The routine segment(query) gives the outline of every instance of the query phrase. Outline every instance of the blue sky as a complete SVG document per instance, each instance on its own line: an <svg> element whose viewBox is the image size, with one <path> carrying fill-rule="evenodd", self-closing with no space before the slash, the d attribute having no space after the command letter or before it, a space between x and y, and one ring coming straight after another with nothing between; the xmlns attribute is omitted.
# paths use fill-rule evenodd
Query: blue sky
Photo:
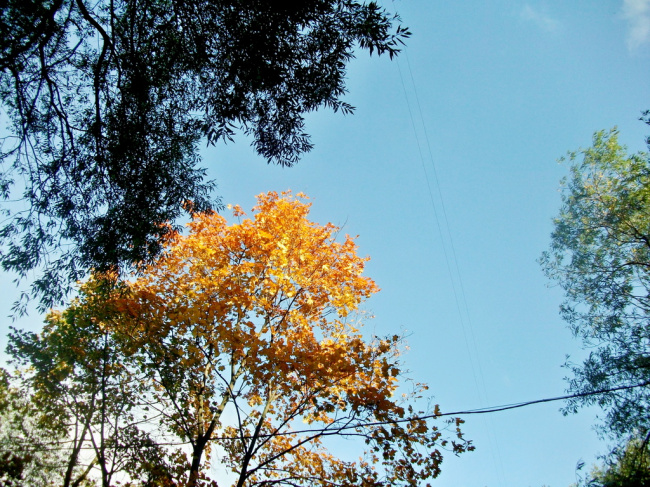
<svg viewBox="0 0 650 487"><path fill-rule="evenodd" d="M394 62L363 53L349 66L347 101L357 108L353 117L324 111L309 115L307 128L316 146L297 166L287 169L268 165L256 155L245 139L205 150L202 157L225 202L251 208L256 194L272 190L303 191L313 199L312 219L321 223L331 221L358 238L361 254L372 257L366 269L383 290L365 304L375 317L366 329L379 335L404 332L410 348L403 358L412 378L429 384L431 394L444 412L561 395L565 389L563 364L566 353L579 360L583 353L558 316L561 290L549 286L536 261L548 245L552 219L560 206L559 181L568 171L556 161L568 151L588 146L594 131L619 126L622 141L633 151L646 149L644 139L650 128L638 121L641 111L650 108L650 0L496 1L382 0L387 10L398 11L413 34L403 55ZM592 409L565 418L559 411L559 402L489 415L468 417L465 430L478 449L457 458L447 454L436 486L567 486L575 481L576 462L592 463L607 446L592 429L597 411ZM16 294L6 282L2 292L9 303ZM37 316L16 325L37 328Z"/></svg>
<svg viewBox="0 0 650 487"><path fill-rule="evenodd" d="M254 194L270 190L301 190L313 198L312 218L322 223L331 221L358 238L361 254L372 256L366 272L383 288L366 306L375 316L367 330L381 334L405 332L410 348L403 358L412 378L428 383L434 399L445 412L562 395L565 390L563 365L566 353L579 360L583 353L557 314L563 293L550 286L535 260L548 245L552 219L560 206L559 181L568 171L556 161L569 151L590 145L593 131L619 126L622 141L633 151L646 149L644 139L650 128L638 121L641 111L650 107L650 1L463 1L383 0L387 9L398 12L414 34L397 63L360 53L349 69L347 100L358 109L353 117L322 111L309 117L307 131L312 134L316 148L292 169L266 166L243 140L204 153L225 202L252 206ZM437 486L567 486L574 481L577 461L594 462L607 446L592 429L597 411L592 409L565 418L559 411L560 402L490 415L467 417L465 430L478 449L458 458L446 456Z"/></svg>

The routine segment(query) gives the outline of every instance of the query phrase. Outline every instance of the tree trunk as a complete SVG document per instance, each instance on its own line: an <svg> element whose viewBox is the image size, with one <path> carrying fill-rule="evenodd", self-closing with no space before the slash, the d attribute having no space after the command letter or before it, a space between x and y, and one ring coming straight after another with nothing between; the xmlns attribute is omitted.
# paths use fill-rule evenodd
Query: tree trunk
<svg viewBox="0 0 650 487"><path fill-rule="evenodd" d="M196 443L194 444L192 456L192 461L189 474L189 479L186 487L196 487L199 477L199 472L201 464L202 455L210 438L213 428L209 428L208 433L197 439Z"/></svg>

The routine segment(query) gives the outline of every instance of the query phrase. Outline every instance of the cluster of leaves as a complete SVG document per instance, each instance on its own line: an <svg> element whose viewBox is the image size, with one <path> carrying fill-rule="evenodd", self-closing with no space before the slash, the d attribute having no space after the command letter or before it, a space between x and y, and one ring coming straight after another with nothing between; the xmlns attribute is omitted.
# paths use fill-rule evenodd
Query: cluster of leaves
<svg viewBox="0 0 650 487"><path fill-rule="evenodd" d="M320 226L308 220L309 205L301 195L260 194L252 220L237 206L233 212L240 222L230 225L216 213L195 214L187 237L172 231L157 262L140 267L138 277L129 282L112 282L108 275L94 277L81 288L80 297L63 313L51 313L42 336L13 332L11 354L34 370L27 383L75 426L72 446L90 442L94 453L86 460L87 469L99 465L102 485L108 487L118 471L146 485L203 485L209 483L207 469L213 459L231 471L234 485L349 486L418 486L439 474L443 447L457 454L473 448L460 432L461 419L452 419L440 429L412 404L425 387L419 386L404 396L398 390L401 367L398 359L400 336L366 340L360 331L359 305L379 289L363 272L366 259L358 256L353 238L337 241L339 229L331 224ZM328 437L361 438L366 454L356 461L339 458L327 450ZM453 428L453 441L442 437L447 424ZM76 467L85 460L78 454L69 462Z"/></svg>
<svg viewBox="0 0 650 487"><path fill-rule="evenodd" d="M622 447L615 448L603 461L602 465L594 467L591 472L578 486L587 487L650 487L650 452L648 448L649 435L644 438L633 437Z"/></svg>
<svg viewBox="0 0 650 487"><path fill-rule="evenodd" d="M22 279L33 269L42 269L30 292L40 298L43 310L61 302L72 284L90 268L104 271L155 258L170 227L163 224L177 219L184 211L195 212L220 206L210 195L213 184L204 180L204 170L199 168L198 143L202 138L210 143L231 138L238 129L251 137L257 152L272 162L290 166L312 145L304 129L304 114L323 106L349 113L353 108L344 102L346 65L356 47L393 57L409 32L377 4L346 0L271 1L265 0L6 0L0 13L0 103L11 124L0 148L0 197L20 201L4 207L9 221L0 231L2 269L16 272Z"/></svg>
<svg viewBox="0 0 650 487"><path fill-rule="evenodd" d="M19 378L13 377L5 370L0 368L0 484L4 487L17 487L28 484L25 480L29 479L29 485L36 487L44 487L61 482L64 461L58 451L53 446L63 439L61 432L46 415L42 413L25 392L14 386Z"/></svg>
<svg viewBox="0 0 650 487"><path fill-rule="evenodd" d="M125 362L113 335L100 324L106 319L92 301L100 295L87 293L87 307L72 306L63 312L51 312L40 335L14 330L10 337L9 353L14 361L30 366L17 384L21 384L24 396L29 397L29 403L47 423L48 445L40 445L35 449L36 453L56 451L62 454L56 471L60 477L59 486L77 486L87 482L91 471L97 469L103 486L115 485L111 482L115 475L125 471L148 480L150 472L145 472L147 458L161 458L155 465L159 469L165 455L146 433L138 428L141 418L136 413L140 402L135 399L144 392L142 383ZM44 426L36 424L31 429L40 432Z"/></svg>
<svg viewBox="0 0 650 487"><path fill-rule="evenodd" d="M565 411L574 411L582 404L599 404L607 413L603 431L619 438L650 430L650 330L648 323L650 308L650 160L647 153L630 154L619 144L617 130L595 133L592 147L569 155L572 176L565 184L561 213L556 219L550 250L543 254L541 262L546 274L560 284L567 294L561 312L573 331L591 351L583 364L566 363L573 374L569 381L571 393L586 393L623 386L643 385L632 389L577 398L570 401Z"/></svg>

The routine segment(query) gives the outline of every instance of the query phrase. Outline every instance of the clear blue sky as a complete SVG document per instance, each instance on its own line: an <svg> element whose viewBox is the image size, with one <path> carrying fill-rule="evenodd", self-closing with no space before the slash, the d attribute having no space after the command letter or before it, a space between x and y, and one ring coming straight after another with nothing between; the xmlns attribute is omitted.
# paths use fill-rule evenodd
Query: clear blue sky
<svg viewBox="0 0 650 487"><path fill-rule="evenodd" d="M368 326L378 334L406 331L410 348L403 358L414 379L426 382L443 411L489 406L564 394L564 355L579 358L583 353L559 317L560 289L550 288L536 261L549 242L552 220L560 205L559 180L568 171L556 161L568 151L589 145L594 131L619 126L622 141L635 151L645 149L644 138L650 128L637 120L642 110L650 108L650 1L468 1L382 0L387 9L397 10L414 34L397 63L363 54L349 67L348 99L357 109L353 117L322 111L309 118L308 129L317 147L294 168L267 167L244 141L204 153L225 202L252 206L254 194L270 190L303 191L313 198L314 220L345 225L345 232L359 236L360 253L371 256L367 271L383 289L366 304L376 317ZM485 416L468 417L465 430L478 449L457 459L447 455L437 486L566 486L575 481L575 465L581 459L590 464L607 448L591 429L597 410L585 410L576 416L562 417L559 402Z"/></svg>
<svg viewBox="0 0 650 487"><path fill-rule="evenodd" d="M307 131L312 134L316 148L292 169L265 165L244 139L204 151L204 161L225 203L237 203L250 209L258 192L290 189L307 193L313 200L313 220L344 225L344 232L359 236L360 254L372 256L366 271L383 289L365 305L376 316L367 329L380 335L404 331L411 349L403 357L412 378L429 383L431 394L444 412L561 395L565 389L563 364L566 353L577 359L583 354L557 314L562 295L558 288L550 288L536 261L548 244L552 219L560 205L559 180L568 170L555 161L568 151L589 145L594 131L619 126L622 141L633 151L645 149L644 139L650 128L638 121L641 111L650 108L650 0L494 1L382 0L387 9L399 12L414 34L397 62L360 53L349 69L347 100L358 109L353 117L324 111L309 116ZM581 459L590 464L608 447L593 432L596 409L563 418L558 402L484 416L467 417L465 432L478 449L457 458L447 454L436 487L566 486L575 481L575 465ZM6 300L12 300L9 283L4 283Z"/></svg>

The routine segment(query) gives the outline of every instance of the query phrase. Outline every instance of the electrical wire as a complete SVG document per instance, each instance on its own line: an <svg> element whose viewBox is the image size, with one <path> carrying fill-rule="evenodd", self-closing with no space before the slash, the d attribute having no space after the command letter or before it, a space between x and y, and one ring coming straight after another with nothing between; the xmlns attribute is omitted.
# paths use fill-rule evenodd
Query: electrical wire
<svg viewBox="0 0 650 487"><path fill-rule="evenodd" d="M488 395L475 336L457 256L444 200L440 186L436 165L427 130L415 80L408 54L405 50L404 55L409 74L423 135L433 176L433 186L440 205L437 205L419 137L399 59L396 60L400 78L423 170L433 212L440 239L463 336L475 385L478 392L479 400L488 402ZM490 421L490 427L487 428L489 441L492 447L490 451L502 484L505 475L498 442L492 433L494 426ZM392 2L395 11L394 0ZM438 207L440 207L440 217Z"/></svg>
<svg viewBox="0 0 650 487"><path fill-rule="evenodd" d="M604 394L642 387L650 386L650 380L640 383L597 390L539 399L488 407L462 410L444 413L440 412L423 415L418 415L400 419L370 422L364 422L339 426L328 429L330 425L319 429L306 429L283 432L277 432L273 434L258 434L255 438L262 438L288 436L300 434L312 434L316 436L353 435L354 433L344 433L344 431L371 427L392 425L445 417L454 417L458 418L469 415L488 414L526 407L533 405ZM254 438L255 437L243 435L235 437L226 437L218 436L212 437L209 441L229 441ZM190 444L189 442L166 442L158 445L179 446ZM66 449L62 448L51 448L51 450ZM33 450L37 452L46 450ZM84 449L93 449L89 447Z"/></svg>

